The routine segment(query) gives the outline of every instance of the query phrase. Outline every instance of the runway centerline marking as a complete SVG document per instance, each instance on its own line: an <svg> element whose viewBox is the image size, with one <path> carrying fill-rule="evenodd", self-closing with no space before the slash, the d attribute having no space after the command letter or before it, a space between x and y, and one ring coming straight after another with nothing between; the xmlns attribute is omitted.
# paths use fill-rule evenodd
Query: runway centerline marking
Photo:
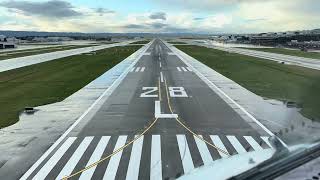
<svg viewBox="0 0 320 180"><path fill-rule="evenodd" d="M160 80L163 84L164 81L163 74L164 73L160 72Z"/></svg>

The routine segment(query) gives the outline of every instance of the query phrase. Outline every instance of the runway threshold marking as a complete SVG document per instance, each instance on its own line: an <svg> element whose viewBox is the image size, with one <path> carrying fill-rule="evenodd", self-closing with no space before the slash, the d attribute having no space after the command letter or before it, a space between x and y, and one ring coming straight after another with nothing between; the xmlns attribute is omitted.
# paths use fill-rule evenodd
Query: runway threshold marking
<svg viewBox="0 0 320 180"><path fill-rule="evenodd" d="M244 136L244 137L254 150L262 150L263 148L250 136Z"/></svg>
<svg viewBox="0 0 320 180"><path fill-rule="evenodd" d="M38 172L33 178L33 180L43 179L47 178L46 177L50 172L55 165L69 148L76 139L76 137L72 137L74 138L68 138L62 145L58 150L47 162Z"/></svg>
<svg viewBox="0 0 320 180"><path fill-rule="evenodd" d="M77 164L86 150L90 144L94 137L92 136L88 136L90 137L85 137L84 139L78 147L74 153L68 161L64 166L60 173L59 174L56 179L62 179L66 176L70 175Z"/></svg>
<svg viewBox="0 0 320 180"><path fill-rule="evenodd" d="M142 150L143 144L144 136L141 136L141 138L137 139L133 144L131 153L130 158L130 159L127 172L126 179L134 180L138 180L140 164ZM136 134L135 138L139 137Z"/></svg>
<svg viewBox="0 0 320 180"><path fill-rule="evenodd" d="M94 163L99 160L102 156L105 149L110 139L110 136L102 136L100 140L94 151L89 160L86 166L86 167ZM93 167L81 173L81 177L80 175L79 180L84 180L91 179L92 176L96 168L96 166Z"/></svg>
<svg viewBox="0 0 320 180"><path fill-rule="evenodd" d="M187 173L194 169L194 165L192 159L188 144L187 145L187 140L185 136L183 135L176 135L177 137L178 144L180 155L182 161L184 172L185 173Z"/></svg>
<svg viewBox="0 0 320 180"><path fill-rule="evenodd" d="M195 140L197 146L200 153L200 155L203 161L204 165L209 165L213 160L213 159L205 142L201 141L200 139L195 136L193 136ZM202 135L199 135L199 137L203 138Z"/></svg>
<svg viewBox="0 0 320 180"><path fill-rule="evenodd" d="M239 154L248 152L246 150L241 144L235 136L228 135L227 138L233 146L238 153Z"/></svg>
<svg viewBox="0 0 320 180"><path fill-rule="evenodd" d="M103 180L108 180L115 179L118 168L122 154L123 150L122 150L115 154L110 158L110 159L106 170L104 175ZM119 136L118 141L117 139L116 145L113 151L114 152L116 151L125 145L127 137L128 136L121 135L123 136Z"/></svg>
<svg viewBox="0 0 320 180"><path fill-rule="evenodd" d="M228 152L226 148L222 142L218 135L210 135L210 137L214 145L220 149L221 149L226 152ZM225 158L230 157L224 153L223 153L220 151L218 151L218 152L222 158Z"/></svg>
<svg viewBox="0 0 320 180"><path fill-rule="evenodd" d="M53 171L59 171L59 162L67 160L67 162L59 174L56 179L70 177L70 173L66 173L65 169L68 165L69 172L77 171L75 167L80 165L80 168L85 166L86 162L74 161L74 158L80 159L84 156L90 157L89 161L93 161L93 159L103 160L85 171L81 171L78 175L82 172L80 179L92 179L97 170L98 169L94 169L97 165L106 160L105 157L111 157L109 162L113 168L105 168L101 174L99 173L102 177L98 179L101 179L109 170L108 174L112 177L116 177L122 167L116 155L125 148L124 146L132 145L131 151L122 152L120 155L122 160L125 152L126 156L130 156L128 161L125 161L128 166L127 172L120 172L122 173L126 173L126 179L139 179L139 172L146 170L140 168L140 163L146 164L150 164L150 179L162 179L162 173L167 173L165 168L162 172L162 167L166 167L167 163L163 166L161 161L171 156L163 152L161 145L161 141L166 143L166 140L161 140L167 136L155 135L148 135L151 139L150 143L145 143L146 135L142 134L140 135L135 135L133 140L120 147L119 146L126 142L125 137L131 137L131 135L117 135L110 137L101 136L94 137L90 136L78 138L69 146L79 146L76 150L67 154L67 150L63 155L66 159L61 158L53 166L49 174ZM194 158L198 158L198 151L204 165L210 164L215 159L220 159L222 156L218 154L217 155L209 153L209 145L194 135L192 139L187 139L187 134L177 134L169 137L171 138L176 138L175 145L177 148L179 159L182 162L181 167L187 171L192 167L192 162ZM215 136L217 140L213 141L222 148L222 144L227 147L231 143L231 151L233 155L236 153L240 154L239 147L245 148L238 140L234 140L234 138L243 138L243 136L235 135L214 135L206 134L211 136ZM102 157L102 153L106 151L107 147L111 145L109 139L112 138L118 139L113 148L113 155ZM252 140L256 145L261 146L262 149L269 149L270 147L259 144L260 139L267 138L263 136L254 136ZM89 151L90 154L79 153L79 150L87 152L89 148L94 150L93 152ZM142 148L146 148L151 153L142 153ZM150 157L150 162L142 162L142 157L149 159ZM98 144L92 143L96 137L99 139ZM196 143L194 147L189 144L192 140ZM255 152L257 148L254 148L249 144L247 148L251 147ZM205 134L198 134L201 139ZM54 153L61 153L62 150L58 150ZM111 158L115 158L114 163L111 162ZM76 137L69 137L70 140ZM228 137L226 138L221 138L221 136ZM188 151L190 152L190 156L188 155ZM48 161L45 163L53 163ZM85 167L89 167L88 163ZM60 149L65 148L61 146ZM69 163L71 162L77 162L75 163Z"/></svg>
<svg viewBox="0 0 320 180"><path fill-rule="evenodd" d="M161 139L160 135L152 135L151 150L151 155L150 172L150 180L162 180L162 163L161 158L162 160L161 153Z"/></svg>

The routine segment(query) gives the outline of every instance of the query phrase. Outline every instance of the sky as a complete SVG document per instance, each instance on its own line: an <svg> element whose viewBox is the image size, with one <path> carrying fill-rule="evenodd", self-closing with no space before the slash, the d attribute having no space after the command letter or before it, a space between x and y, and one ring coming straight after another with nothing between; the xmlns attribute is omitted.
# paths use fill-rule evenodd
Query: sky
<svg viewBox="0 0 320 180"><path fill-rule="evenodd" d="M248 33L271 32L313 29L320 28L320 0L0 0L0 30L40 31L61 32L80 32L95 33L99 32L120 33L138 32L151 33Z"/></svg>

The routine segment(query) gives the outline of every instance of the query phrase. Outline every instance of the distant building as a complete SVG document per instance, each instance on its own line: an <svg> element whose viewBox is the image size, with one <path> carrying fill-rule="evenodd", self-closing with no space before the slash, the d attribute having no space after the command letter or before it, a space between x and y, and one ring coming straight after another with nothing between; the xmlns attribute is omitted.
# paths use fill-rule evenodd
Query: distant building
<svg viewBox="0 0 320 180"><path fill-rule="evenodd" d="M16 39L14 38L7 38L6 36L2 35L0 35L0 49L11 48L15 48L16 46Z"/></svg>
<svg viewBox="0 0 320 180"><path fill-rule="evenodd" d="M35 37L31 40L34 42L58 42L65 41L69 41L73 40L72 38L68 37Z"/></svg>

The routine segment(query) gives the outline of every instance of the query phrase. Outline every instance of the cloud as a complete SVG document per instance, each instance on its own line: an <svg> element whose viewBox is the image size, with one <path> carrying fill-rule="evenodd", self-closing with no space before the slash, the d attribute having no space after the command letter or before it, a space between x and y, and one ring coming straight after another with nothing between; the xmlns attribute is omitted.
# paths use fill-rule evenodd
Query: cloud
<svg viewBox="0 0 320 180"><path fill-rule="evenodd" d="M265 18L255 18L251 19L245 19L246 22L252 22L263 21L267 21L267 19Z"/></svg>
<svg viewBox="0 0 320 180"><path fill-rule="evenodd" d="M195 17L197 18L193 18L193 20L197 21L204 20L206 18L200 17Z"/></svg>
<svg viewBox="0 0 320 180"><path fill-rule="evenodd" d="M99 8L95 9L95 12L99 14L101 16L105 14L111 14L115 13L115 11L103 8Z"/></svg>
<svg viewBox="0 0 320 180"><path fill-rule="evenodd" d="M68 2L60 0L52 0L45 2L40 2L22 1L18 1L12 0L10 1L1 2L0 5L11 10L15 10L19 12L21 12L27 15L35 15L52 18L50 17L59 18L77 16L79 16L83 14L79 12L74 10L72 5Z"/></svg>
<svg viewBox="0 0 320 180"><path fill-rule="evenodd" d="M162 12L157 12L150 14L149 18L152 19L157 19L166 20L166 13Z"/></svg>
<svg viewBox="0 0 320 180"><path fill-rule="evenodd" d="M122 28L135 29L143 29L147 27L145 25L135 24L129 24L127 25L121 26Z"/></svg>
<svg viewBox="0 0 320 180"><path fill-rule="evenodd" d="M157 29L159 29L167 26L167 24L155 22L148 25L151 27Z"/></svg>

